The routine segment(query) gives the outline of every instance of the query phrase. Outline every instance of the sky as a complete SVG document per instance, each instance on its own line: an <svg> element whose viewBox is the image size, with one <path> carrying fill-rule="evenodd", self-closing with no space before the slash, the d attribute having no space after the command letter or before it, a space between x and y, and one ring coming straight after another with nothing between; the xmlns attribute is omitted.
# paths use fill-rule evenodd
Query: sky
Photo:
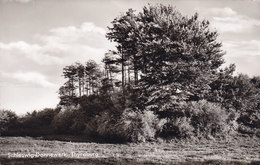
<svg viewBox="0 0 260 165"><path fill-rule="evenodd" d="M199 19L206 19L210 21L212 30L216 29L219 34L218 41L223 43L222 49L227 53L224 57L226 62L223 67L232 63L236 63L236 74L241 73L247 74L250 76L260 76L260 0L149 0L0 0L0 109L8 109L20 114L42 109L47 107L54 108L59 103L58 93L58 89L65 81L62 77L62 68L75 62L85 63L87 60L92 59L101 64L101 60L107 50L113 48L113 44L106 39L107 26L111 26L111 21L122 13L131 8L137 11L141 11L144 5L161 3L174 6L184 15L190 16L196 12L199 12Z"/></svg>

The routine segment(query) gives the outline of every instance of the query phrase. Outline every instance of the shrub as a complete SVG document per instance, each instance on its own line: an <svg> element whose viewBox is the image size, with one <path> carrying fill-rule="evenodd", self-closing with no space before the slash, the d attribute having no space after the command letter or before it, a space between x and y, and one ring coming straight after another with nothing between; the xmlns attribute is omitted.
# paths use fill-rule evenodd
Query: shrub
<svg viewBox="0 0 260 165"><path fill-rule="evenodd" d="M161 128L163 124L163 120L159 120L155 114L151 111L146 111L142 112L138 110L135 111L131 109L126 109L121 113L113 113L105 112L100 116L98 117L97 122L97 134L102 137L108 139L119 142L129 141L134 142L144 142L148 140L153 140L155 137L157 130Z"/></svg>
<svg viewBox="0 0 260 165"><path fill-rule="evenodd" d="M200 100L202 101L195 102L191 102L187 104L186 103L186 107L184 107L186 111L186 115L188 115L191 119L191 124L194 128L194 132L196 136L209 136L213 135L214 136L221 133L226 134L224 133L228 130L227 123L227 115L225 111L219 105L205 101L206 100Z"/></svg>
<svg viewBox="0 0 260 165"><path fill-rule="evenodd" d="M92 118L91 120L86 122L84 133L86 136L93 137L97 137L98 135L97 131L98 125L97 127L98 123L97 125L97 119L100 117L95 116L97 117Z"/></svg>
<svg viewBox="0 0 260 165"><path fill-rule="evenodd" d="M78 107L72 106L66 106L68 107L63 107L63 108L54 118L52 122L52 127L55 129L56 133L62 134L66 134L71 133L73 132L71 128L74 123L75 116L75 112L76 114L78 110Z"/></svg>
<svg viewBox="0 0 260 165"><path fill-rule="evenodd" d="M260 110L257 111L257 110L253 111L242 112L239 118L238 117L238 122L243 125L244 125L253 129L255 128L256 129L260 129Z"/></svg>
<svg viewBox="0 0 260 165"><path fill-rule="evenodd" d="M45 109L38 111L34 111L30 113L28 113L24 116L21 118L21 122L23 126L23 127L27 128L40 129L42 127L44 127L49 126L54 118L54 117L59 111L59 109L57 109L45 108Z"/></svg>
<svg viewBox="0 0 260 165"><path fill-rule="evenodd" d="M96 132L97 130L97 135L102 139L106 141L113 142L122 142L126 141L126 138L120 135L119 130L120 132L120 128L118 128L118 122L120 118L116 113L108 112L103 112L100 116L96 116L96 126L95 124L93 125L91 126L95 126L97 127ZM94 130L92 133L96 134L95 133ZM93 122L91 123L93 124Z"/></svg>
<svg viewBox="0 0 260 165"><path fill-rule="evenodd" d="M155 137L157 131L161 126L163 121L160 121L156 115L151 111L146 111L146 110L142 112L140 111L135 111L131 109L126 109L123 113L121 117L120 123L121 129L121 134L127 138L129 140L135 142L144 142L148 140L153 140Z"/></svg>
<svg viewBox="0 0 260 165"><path fill-rule="evenodd" d="M230 130L230 126L228 124L228 116L225 111L219 105L209 102L205 100L199 100L201 101L180 102L179 107L171 111L172 113L179 114L166 117L167 121L164 125L162 130L158 134L158 136L168 139L175 138L189 138L194 136L199 137L209 137L228 133L226 132ZM235 117L231 115L229 117L229 124L233 123L233 127L236 127L235 123L233 122Z"/></svg>
<svg viewBox="0 0 260 165"><path fill-rule="evenodd" d="M159 136L168 139L175 138L187 138L191 137L194 133L194 129L191 124L191 119L186 117L178 117L178 118L170 120L167 120L169 121L165 123L161 132L159 132Z"/></svg>
<svg viewBox="0 0 260 165"><path fill-rule="evenodd" d="M237 133L239 125L238 124L237 120L239 116L239 115L238 111L237 113L235 109L229 108L226 113L227 113L227 128L228 126L227 130L229 135L233 135Z"/></svg>
<svg viewBox="0 0 260 165"><path fill-rule="evenodd" d="M86 117L82 111L76 110L78 111L74 111L72 117L72 125L69 127L70 133L75 134L82 134L84 132L86 125Z"/></svg>
<svg viewBox="0 0 260 165"><path fill-rule="evenodd" d="M9 110L0 110L0 135L5 131L6 131L10 128L14 127L17 123L17 115L13 112Z"/></svg>

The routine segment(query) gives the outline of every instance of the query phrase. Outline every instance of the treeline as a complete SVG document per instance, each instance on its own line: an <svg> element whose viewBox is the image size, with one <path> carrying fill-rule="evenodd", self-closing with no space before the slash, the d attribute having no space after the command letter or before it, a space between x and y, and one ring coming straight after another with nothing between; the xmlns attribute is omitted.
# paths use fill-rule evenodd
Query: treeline
<svg viewBox="0 0 260 165"><path fill-rule="evenodd" d="M19 118L20 125L29 129L30 124L26 126L26 119L30 119L31 125L40 126L32 129L39 130L49 129L49 134L69 134L80 135L113 141L141 141L154 140L160 138L166 139L179 138L209 138L231 136L241 133L260 136L260 77L251 77L241 74L234 76L235 64L225 68L221 68L224 53L221 49L221 44L217 40L218 33L210 29L208 20L199 21L197 13L190 17L184 16L173 7L160 5L143 7L143 12L137 13L131 9L114 19L107 35L108 39L116 43L116 49L108 51L102 61L104 65L100 66L90 60L84 64L78 63L67 66L63 69L63 75L67 82L59 89L60 103L55 110L45 110L28 114L23 120ZM5 110L0 113L11 113ZM6 126L3 132L8 133Z"/></svg>

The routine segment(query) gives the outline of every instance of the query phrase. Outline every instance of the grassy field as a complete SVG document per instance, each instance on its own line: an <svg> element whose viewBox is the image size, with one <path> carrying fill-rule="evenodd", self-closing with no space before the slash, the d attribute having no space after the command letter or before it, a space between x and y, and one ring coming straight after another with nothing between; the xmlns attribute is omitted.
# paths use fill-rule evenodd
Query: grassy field
<svg viewBox="0 0 260 165"><path fill-rule="evenodd" d="M260 138L254 138L243 137L235 138L230 138L225 140L196 142L197 141L190 142L184 141L167 143L163 142L159 143L147 143L135 144L131 143L127 144L106 144L74 142L50 141L27 137L0 137L0 165L11 164L59 164L141 164L184 164L188 165L191 164L199 165L204 164L255 164L255 165L260 164Z"/></svg>

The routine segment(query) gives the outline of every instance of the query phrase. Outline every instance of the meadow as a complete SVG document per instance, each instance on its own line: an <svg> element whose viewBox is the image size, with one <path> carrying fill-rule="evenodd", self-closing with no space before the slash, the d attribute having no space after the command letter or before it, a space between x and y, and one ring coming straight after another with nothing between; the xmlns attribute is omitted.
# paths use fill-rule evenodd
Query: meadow
<svg viewBox="0 0 260 165"><path fill-rule="evenodd" d="M188 164L237 164L253 164L255 165L260 164L260 139L256 137L254 138L240 135L239 137L214 140L174 141L169 142L161 141L147 143L136 143L116 144L100 143L78 142L74 142L42 140L38 138L26 137L0 137L0 164L71 164Z"/></svg>

